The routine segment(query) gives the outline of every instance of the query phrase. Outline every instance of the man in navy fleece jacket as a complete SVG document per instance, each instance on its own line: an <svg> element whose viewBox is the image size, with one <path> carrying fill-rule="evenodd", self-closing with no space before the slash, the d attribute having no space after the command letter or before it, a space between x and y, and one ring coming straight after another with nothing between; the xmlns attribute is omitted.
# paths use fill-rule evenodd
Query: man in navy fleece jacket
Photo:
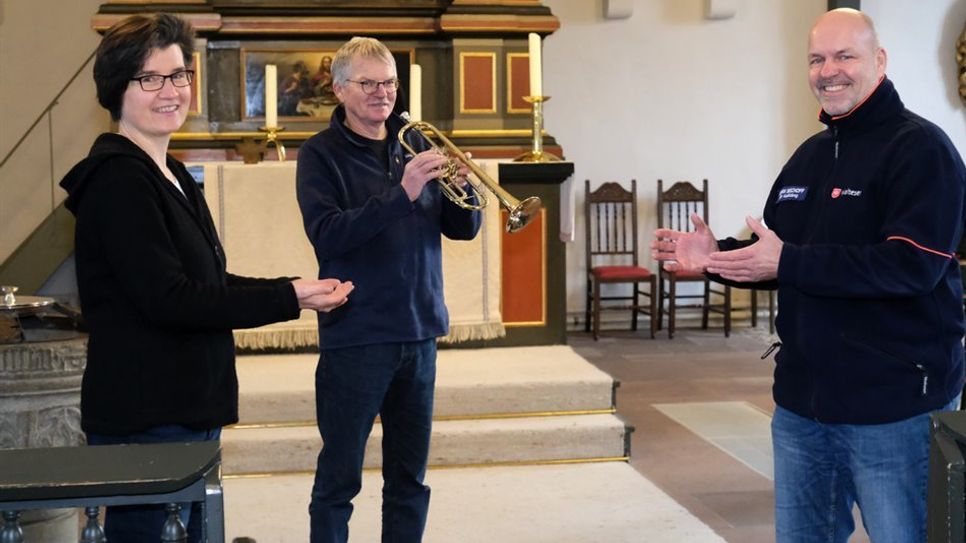
<svg viewBox="0 0 966 543"><path fill-rule="evenodd" d="M297 170L297 194L306 231L313 244L322 276L351 278L360 296L319 322L321 354L316 374L316 411L323 447L319 457L310 508L312 542L346 542L353 498L360 490L365 444L378 414L383 430L383 541L420 542L428 510L430 490L424 483L430 438L436 363L436 338L447 333L448 317L444 303L440 235L465 241L476 236L481 224L480 212L463 209L442 196L436 178L447 159L435 151L406 154L396 137L405 122L392 112L399 84L393 54L380 42L371 38L354 38L339 49L332 62L333 89L341 104L335 109L329 128L308 139L299 152ZM406 136L412 149L428 148L411 130Z"/></svg>
<svg viewBox="0 0 966 543"><path fill-rule="evenodd" d="M776 533L778 542L830 541L845 542L854 529L851 507L858 502L865 528L875 542L925 542L929 412L957 408L963 386L963 289L955 250L962 234L966 172L960 155L940 128L906 109L885 73L887 56L878 41L872 21L861 12L841 8L824 14L813 27L809 41L809 82L822 108L820 119L829 128L803 142L780 173L765 204L764 223L748 218L753 240L717 240L700 218L694 215L695 232L656 231L651 254L671 269L703 270L717 280L737 286L778 289L780 308L776 323L782 345L776 356L772 433L775 462Z"/></svg>

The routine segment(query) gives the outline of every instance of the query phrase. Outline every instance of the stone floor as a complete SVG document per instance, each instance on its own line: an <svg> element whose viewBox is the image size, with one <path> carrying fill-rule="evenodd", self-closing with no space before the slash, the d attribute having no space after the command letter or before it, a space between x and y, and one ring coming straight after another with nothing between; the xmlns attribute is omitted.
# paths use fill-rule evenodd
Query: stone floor
<svg viewBox="0 0 966 543"><path fill-rule="evenodd" d="M671 418L654 405L699 402L739 402L769 416L775 410L771 394L773 362L771 357L763 361L760 356L776 338L768 333L767 326L760 322L758 329L749 328L746 323L737 323L730 338L725 338L720 328L708 330L677 328L674 340L668 340L665 332L652 341L645 332L608 331L596 343L589 334L571 333L567 342L581 355L620 382L617 400L618 415L635 428L632 438L631 465L728 541L734 543L764 543L774 541L773 489L771 480L753 467L755 463L746 463ZM868 542L859 520L851 542Z"/></svg>

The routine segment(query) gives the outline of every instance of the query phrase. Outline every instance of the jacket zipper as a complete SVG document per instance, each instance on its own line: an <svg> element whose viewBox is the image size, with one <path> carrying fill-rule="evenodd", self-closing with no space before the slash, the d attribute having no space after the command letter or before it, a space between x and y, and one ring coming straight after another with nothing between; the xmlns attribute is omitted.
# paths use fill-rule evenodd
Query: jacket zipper
<svg viewBox="0 0 966 543"><path fill-rule="evenodd" d="M868 349L879 353L914 368L920 372L921 380L920 395L924 397L928 395L929 376L928 372L922 364L907 359L889 351L876 346L872 345L865 341L855 338L843 333L841 337L847 340L860 345Z"/></svg>
<svg viewBox="0 0 966 543"><path fill-rule="evenodd" d="M837 163L839 156L839 147L840 143L838 129L836 125L831 126L833 141L833 163L832 170L827 176L823 184L823 193L819 195L820 209L816 215L816 219L811 226L809 238L806 242L811 242L814 238L817 230L821 223L821 219L824 218L827 203L825 199L829 189L830 181L834 178L834 174L837 169ZM815 382L810 368L808 368L809 387L810 393L809 405L814 419L818 420L817 415Z"/></svg>
<svg viewBox="0 0 966 543"><path fill-rule="evenodd" d="M833 133L834 151L834 158L837 162L839 155L839 145L838 130L836 126L833 126L832 129Z"/></svg>
<svg viewBox="0 0 966 543"><path fill-rule="evenodd" d="M838 130L837 126L831 126L833 141L833 164L831 169L823 181L821 188L822 192L816 196L818 197L819 208L813 216L813 220L809 225L809 231L808 238L804 243L809 243L813 242L819 228L826 212L826 208L828 204L827 200L834 177L837 170L837 162L839 155L839 150L840 142Z"/></svg>

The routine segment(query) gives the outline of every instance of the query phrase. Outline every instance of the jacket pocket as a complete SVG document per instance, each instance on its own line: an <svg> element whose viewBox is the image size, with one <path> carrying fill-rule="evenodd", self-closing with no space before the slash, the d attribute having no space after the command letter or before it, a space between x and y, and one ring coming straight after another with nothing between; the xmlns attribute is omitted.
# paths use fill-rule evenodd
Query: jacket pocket
<svg viewBox="0 0 966 543"><path fill-rule="evenodd" d="M928 395L929 379L929 373L924 365L914 360L896 353L872 343L867 339L855 337L843 332L841 335L842 340L860 349L874 353L885 359L894 361L902 367L905 367L918 373L919 377L919 394L924 397Z"/></svg>

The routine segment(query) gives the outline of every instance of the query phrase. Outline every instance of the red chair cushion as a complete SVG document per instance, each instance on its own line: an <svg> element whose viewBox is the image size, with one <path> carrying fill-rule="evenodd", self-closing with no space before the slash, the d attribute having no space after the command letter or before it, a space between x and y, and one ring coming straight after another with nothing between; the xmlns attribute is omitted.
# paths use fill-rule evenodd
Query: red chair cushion
<svg viewBox="0 0 966 543"><path fill-rule="evenodd" d="M677 270L679 271L667 272L678 280L701 280L705 279L704 273L699 271L691 271Z"/></svg>
<svg viewBox="0 0 966 543"><path fill-rule="evenodd" d="M653 275L651 271L645 268L634 266L601 266L592 268L591 272L598 280L617 281L635 281L648 279Z"/></svg>

